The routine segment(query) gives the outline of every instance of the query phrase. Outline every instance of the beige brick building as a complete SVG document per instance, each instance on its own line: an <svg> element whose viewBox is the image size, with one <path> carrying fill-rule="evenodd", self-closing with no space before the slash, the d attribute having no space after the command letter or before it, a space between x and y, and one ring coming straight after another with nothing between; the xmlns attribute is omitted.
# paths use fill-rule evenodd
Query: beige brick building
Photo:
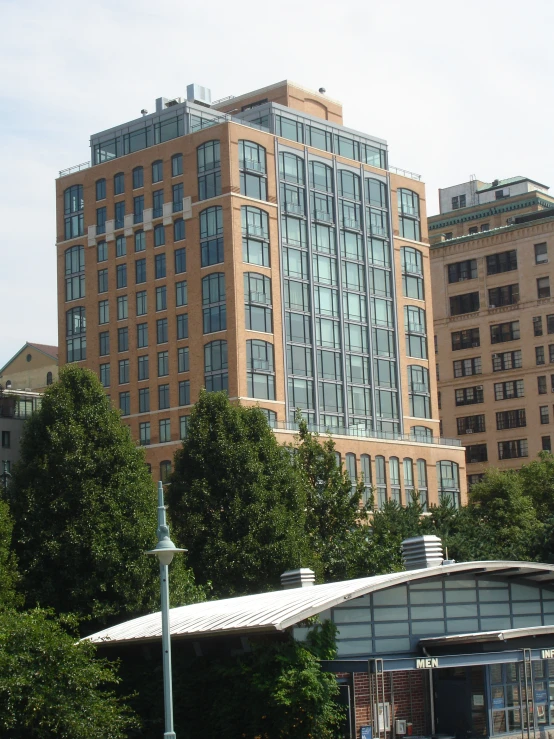
<svg viewBox="0 0 554 739"><path fill-rule="evenodd" d="M165 475L187 426L187 416L202 387L227 390L231 399L260 406L282 442L293 438L295 409L299 408L314 429L331 431L348 470L373 485L379 504L388 497L403 502L415 486L432 503L443 493L457 503L466 496L464 454L459 441L440 439L435 374L429 371L426 328L433 324L424 186L419 177L389 167L386 142L343 126L341 104L286 81L212 105L207 89L189 85L186 100L156 100L156 112L92 136L92 162L60 172L57 182L57 234L59 326L61 362L80 362L96 371L139 442L145 445L154 476Z"/></svg>
<svg viewBox="0 0 554 739"><path fill-rule="evenodd" d="M488 465L515 470L536 456L541 449L551 450L554 378L554 305L551 295L551 263L554 247L554 199L548 193L548 187L523 177L514 178L486 183L475 180L439 191L441 213L428 219L429 230L437 370L443 432L448 436L457 436L465 444L468 483L478 482Z"/></svg>

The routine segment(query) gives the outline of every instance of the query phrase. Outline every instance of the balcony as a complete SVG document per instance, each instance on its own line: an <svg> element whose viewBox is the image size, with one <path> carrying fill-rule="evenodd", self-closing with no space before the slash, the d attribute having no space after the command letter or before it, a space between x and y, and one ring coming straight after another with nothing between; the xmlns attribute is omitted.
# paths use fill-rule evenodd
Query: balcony
<svg viewBox="0 0 554 739"><path fill-rule="evenodd" d="M347 428L338 426L332 427L325 425L317 425L312 423L308 423L308 429L312 432L322 434L326 434L341 435L353 437L360 437L393 441L402 441L421 444L453 446L462 447L462 442L458 439L449 438L443 437L432 437L412 436L408 434L396 434L392 432L377 431L373 430L362 424L357 424ZM276 429L298 433L298 426L295 422L277 421L273 427Z"/></svg>
<svg viewBox="0 0 554 739"><path fill-rule="evenodd" d="M240 162L240 168L245 170L252 171L262 174L266 174L266 170L264 164L258 161L250 159L241 159Z"/></svg>

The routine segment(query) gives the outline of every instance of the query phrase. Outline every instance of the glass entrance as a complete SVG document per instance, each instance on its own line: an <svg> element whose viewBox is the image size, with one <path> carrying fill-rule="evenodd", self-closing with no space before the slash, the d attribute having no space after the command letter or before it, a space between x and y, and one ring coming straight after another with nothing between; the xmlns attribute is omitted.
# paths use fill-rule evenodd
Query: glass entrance
<svg viewBox="0 0 554 739"><path fill-rule="evenodd" d="M554 660L533 661L525 667L524 663L509 663L501 665L493 665L489 666L490 690L491 733L494 735L520 731L528 726L537 728L548 725L554 725Z"/></svg>

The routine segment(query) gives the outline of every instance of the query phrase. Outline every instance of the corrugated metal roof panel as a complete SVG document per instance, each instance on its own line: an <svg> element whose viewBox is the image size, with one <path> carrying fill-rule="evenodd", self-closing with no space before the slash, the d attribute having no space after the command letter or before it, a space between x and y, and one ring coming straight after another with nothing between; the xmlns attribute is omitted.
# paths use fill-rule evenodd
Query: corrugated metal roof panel
<svg viewBox="0 0 554 739"><path fill-rule="evenodd" d="M271 592L189 605L170 609L170 628L173 637L196 637L220 634L235 634L256 631L281 631L307 618L353 598L413 580L432 577L450 573L463 574L478 570L492 574L521 567L527 578L554 572L554 565L550 565L521 562L494 561L484 562L457 563L429 568L400 572L353 580ZM161 613L157 612L109 628L86 637L95 643L117 643L161 638Z"/></svg>

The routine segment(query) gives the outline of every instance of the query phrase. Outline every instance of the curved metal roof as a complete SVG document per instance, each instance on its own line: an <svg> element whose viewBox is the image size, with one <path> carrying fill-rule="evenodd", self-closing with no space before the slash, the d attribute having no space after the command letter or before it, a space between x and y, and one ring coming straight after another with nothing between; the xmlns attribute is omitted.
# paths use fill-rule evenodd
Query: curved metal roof
<svg viewBox="0 0 554 739"><path fill-rule="evenodd" d="M449 574L476 574L505 575L514 578L523 578L541 583L554 582L554 565L525 562L493 561L446 564L423 569L406 571L352 580L205 602L170 609L170 627L172 637L184 638L264 632L278 632L351 599L411 581ZM113 626L85 638L95 643L120 643L155 640L161 638L161 612L156 612Z"/></svg>

